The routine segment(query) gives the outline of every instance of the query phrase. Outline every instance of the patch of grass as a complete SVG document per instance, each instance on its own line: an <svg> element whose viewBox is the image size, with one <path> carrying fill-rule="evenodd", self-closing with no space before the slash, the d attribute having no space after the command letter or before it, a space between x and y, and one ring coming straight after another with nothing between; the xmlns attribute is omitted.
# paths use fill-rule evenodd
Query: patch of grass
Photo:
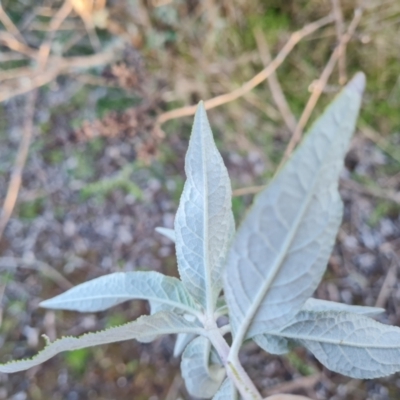
<svg viewBox="0 0 400 400"><path fill-rule="evenodd" d="M367 222L369 226L373 227L373 228L377 226L382 218L389 217L395 219L399 217L400 211L400 205L384 200L380 200L375 207L369 218Z"/></svg>
<svg viewBox="0 0 400 400"><path fill-rule="evenodd" d="M117 189L122 189L128 194L130 194L139 200L143 198L143 193L139 186L134 183L131 178L131 175L135 168L133 164L127 164L121 171L111 178L107 178L88 184L85 188L81 189L80 193L83 199L86 199L92 196L99 198L104 198L113 191Z"/></svg>
<svg viewBox="0 0 400 400"><path fill-rule="evenodd" d="M49 163L54 165L59 164L64 160L64 152L62 148L55 148L50 151L49 151L44 155L46 159Z"/></svg>
<svg viewBox="0 0 400 400"><path fill-rule="evenodd" d="M235 221L241 221L246 210L248 205L246 201L244 200L244 196L235 196L237 197L232 197L232 210L234 215Z"/></svg>
<svg viewBox="0 0 400 400"><path fill-rule="evenodd" d="M43 198L39 198L29 202L24 202L19 205L19 217L24 220L33 220L37 217L42 214L44 204L44 200Z"/></svg>
<svg viewBox="0 0 400 400"><path fill-rule="evenodd" d="M112 314L107 316L106 323L106 328L115 327L113 326L118 326L122 325L127 322L127 321L124 316L120 313L114 313Z"/></svg>
<svg viewBox="0 0 400 400"><path fill-rule="evenodd" d="M99 118L104 117L108 112L112 111L116 111L120 112L130 107L132 107L138 104L138 99L136 96L130 95L119 89L115 89L111 88L107 91L106 95L98 100L96 106L96 113Z"/></svg>
<svg viewBox="0 0 400 400"><path fill-rule="evenodd" d="M293 351L290 351L286 356L290 364L304 376L309 376L314 374L318 372L314 368L307 364L307 361L305 361L300 357Z"/></svg>
<svg viewBox="0 0 400 400"><path fill-rule="evenodd" d="M77 166L71 172L72 176L77 179L86 180L93 179L96 173L96 165L95 160L101 157L104 147L104 142L102 138L97 138L92 140L85 144L84 148L78 149L74 151L74 155L77 161Z"/></svg>
<svg viewBox="0 0 400 400"><path fill-rule="evenodd" d="M87 363L91 355L90 349L84 348L85 349L80 349L72 351L67 352L63 354L65 363L73 373L77 375L81 375L85 372Z"/></svg>

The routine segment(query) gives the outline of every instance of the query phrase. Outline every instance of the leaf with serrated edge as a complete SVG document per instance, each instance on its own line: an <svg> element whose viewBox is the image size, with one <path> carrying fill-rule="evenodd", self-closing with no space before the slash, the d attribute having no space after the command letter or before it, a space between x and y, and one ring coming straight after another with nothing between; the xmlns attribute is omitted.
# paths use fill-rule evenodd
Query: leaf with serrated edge
<svg viewBox="0 0 400 400"><path fill-rule="evenodd" d="M371 317L379 315L385 312L385 309L376 307L372 307L353 305L318 299L311 298L306 301L301 310L304 311L313 311L317 312L334 311L341 311L348 312Z"/></svg>
<svg viewBox="0 0 400 400"><path fill-rule="evenodd" d="M177 333L181 333L204 334L203 330L194 322L190 322L181 316L172 313L162 312L151 316L143 316L135 321L117 327L113 327L99 332L89 333L79 337L64 337L51 343L47 343L47 346L31 359L26 359L14 361L4 364L0 364L0 372L9 373L16 372L28 369L44 362L61 352L80 349L97 345L105 344L133 339L143 342L148 342L152 341L161 335Z"/></svg>
<svg viewBox="0 0 400 400"><path fill-rule="evenodd" d="M365 83L365 76L360 73L351 81L315 124L299 148L268 187L258 195L253 205L239 229L228 255L224 279L224 292L230 312L230 318L235 341L233 354L237 352L241 343L246 336L253 336L269 329L279 328L291 320L314 291L320 281L326 266L342 216L342 204L338 191L338 180L349 141L353 132L361 101L361 96Z"/></svg>
<svg viewBox="0 0 400 400"><path fill-rule="evenodd" d="M175 242L176 236L175 238L175 233L173 229L166 228L162 227L157 227L155 228L156 232L157 232L166 237L172 241Z"/></svg>
<svg viewBox="0 0 400 400"><path fill-rule="evenodd" d="M295 340L305 346L324 365L331 370L358 379L368 379L382 377L400 371L400 328L392 326L385 325L365 316L344 312L317 312L301 311L295 318L293 322L274 334L290 339Z"/></svg>
<svg viewBox="0 0 400 400"><path fill-rule="evenodd" d="M185 162L186 180L175 220L176 250L179 271L182 281L197 301L207 310L208 314L212 314L218 296L222 287L221 275L229 243L234 232L234 225L231 207L231 190L229 177L221 156L216 148L203 103L200 102L197 109Z"/></svg>
<svg viewBox="0 0 400 400"><path fill-rule="evenodd" d="M238 400L239 398L238 394L235 388L230 379L227 378L223 383L218 391L212 399L213 400Z"/></svg>
<svg viewBox="0 0 400 400"><path fill-rule="evenodd" d="M182 282L175 278L166 276L160 273L153 271L138 271L136 272L118 272L100 277L81 284L55 297L40 303L41 307L56 309L72 310L82 312L94 312L104 310L126 301L134 299L141 299L155 302L166 305L170 309L179 309L185 312L194 313L200 308L187 291ZM159 307L157 311L161 311Z"/></svg>
<svg viewBox="0 0 400 400"><path fill-rule="evenodd" d="M188 392L193 396L203 398L210 398L217 392L225 376L225 369L219 365L214 364L210 364L210 360L211 342L205 337L198 337L189 343L182 355L181 368L181 372Z"/></svg>

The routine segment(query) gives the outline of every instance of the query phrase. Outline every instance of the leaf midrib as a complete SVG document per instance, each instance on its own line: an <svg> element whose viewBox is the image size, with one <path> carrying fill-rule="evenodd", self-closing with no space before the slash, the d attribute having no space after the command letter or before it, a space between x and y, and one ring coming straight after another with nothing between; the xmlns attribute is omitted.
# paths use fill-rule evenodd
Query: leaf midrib
<svg viewBox="0 0 400 400"><path fill-rule="evenodd" d="M354 348L373 349L373 348L380 349L396 349L400 350L400 345L396 347L392 345L372 345L367 343L361 343L345 342L344 339L331 339L311 337L304 335L288 334L281 332L280 333L274 332L268 332L265 334L268 334L299 341L301 340L305 341L329 344L339 346L356 347Z"/></svg>
<svg viewBox="0 0 400 400"><path fill-rule="evenodd" d="M310 190L307 191L307 195L293 226L292 224L293 229L291 229L282 246L278 258L273 265L270 273L258 292L255 299L243 321L237 333L235 340L242 342L255 314L263 300L272 286L272 284L282 265L287 255L287 251L292 243L295 236L298 231L301 222L310 204L315 191L315 188L319 179L324 163L320 161L320 165L318 172L315 176ZM324 153L324 155L328 152L328 148Z"/></svg>
<svg viewBox="0 0 400 400"><path fill-rule="evenodd" d="M198 315L198 311L194 308L186 305L182 303L156 297L140 295L136 295L132 296L128 295L94 295L89 297L88 296L77 298L76 296L73 300L69 300L51 301L50 307L54 309L53 305L70 303L71 304L76 303L80 303L85 301L100 300L104 299L127 300L142 300L153 301L165 304L170 305L176 308L179 308L192 314ZM46 300L42 302L43 304ZM45 309L47 307L44 305Z"/></svg>
<svg viewBox="0 0 400 400"><path fill-rule="evenodd" d="M199 117L201 149L202 164L203 184L203 203L204 207L203 218L204 235L203 242L203 254L205 277L206 308L209 319L213 314L213 298L211 276L211 268L209 256L209 222L208 218L209 210L208 198L209 192L208 187L209 183L207 165L208 167L208 162L205 145L205 136L203 133L203 125L206 120L205 112L202 108L201 117L200 119Z"/></svg>

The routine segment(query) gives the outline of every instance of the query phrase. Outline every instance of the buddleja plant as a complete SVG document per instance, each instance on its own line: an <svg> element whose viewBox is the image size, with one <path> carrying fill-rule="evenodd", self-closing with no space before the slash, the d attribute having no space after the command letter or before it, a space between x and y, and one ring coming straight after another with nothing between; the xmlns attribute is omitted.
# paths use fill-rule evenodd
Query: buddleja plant
<svg viewBox="0 0 400 400"><path fill-rule="evenodd" d="M354 378L372 378L384 376L400 370L400 328L380 324L369 317L384 311L373 307L352 306L310 298L322 278L342 218L343 208L338 189L338 181L347 147L355 126L365 82L364 74L359 73L344 89L315 124L300 147L269 186L257 196L253 205L236 233L231 206L231 188L227 171L215 144L203 104L198 105L186 159L187 178L176 216L174 230L157 229L175 242L180 280L154 272L118 272L86 282L42 303L41 307L88 312L101 311L131 299L144 299L150 301L151 313L127 324L76 338L65 337L51 343L47 338L47 346L33 358L11 362L0 366L0 371L9 373L24 370L42 363L60 352L131 339L146 343L166 334L178 334L175 350L177 356L183 351L181 369L188 390L193 396L218 400L236 399L238 394L245 400L262 398L239 362L238 353L245 340L253 340L263 349L274 354L285 354L293 343L303 345L327 368ZM229 332L233 338L231 344L224 338Z"/></svg>

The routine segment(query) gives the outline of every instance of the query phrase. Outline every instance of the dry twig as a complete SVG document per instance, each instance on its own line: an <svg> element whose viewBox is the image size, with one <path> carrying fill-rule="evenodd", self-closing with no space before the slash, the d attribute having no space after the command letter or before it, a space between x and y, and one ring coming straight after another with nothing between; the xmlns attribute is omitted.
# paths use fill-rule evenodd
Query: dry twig
<svg viewBox="0 0 400 400"><path fill-rule="evenodd" d="M180 373L177 373L174 378L168 390L165 400L174 400L178 398L179 398L179 391L184 382L182 377Z"/></svg>
<svg viewBox="0 0 400 400"><path fill-rule="evenodd" d="M116 60L116 55L115 48L112 48L106 51L92 55L63 58L62 57L50 56L48 60L46 68L42 72L38 73L32 69L30 75L24 77L12 85L4 85L0 91L0 102L6 101L13 97L26 93L36 88L38 88L53 81L57 76L70 73L77 69L87 69L107 64Z"/></svg>
<svg viewBox="0 0 400 400"><path fill-rule="evenodd" d="M382 285L377 299L374 307L385 308L386 304L391 292L395 285L397 280L397 270L399 266L396 259L394 252L392 250L392 257L391 264L387 272L386 276Z"/></svg>
<svg viewBox="0 0 400 400"><path fill-rule="evenodd" d="M396 150L396 148L381 135L363 121L361 122L359 128L361 132L365 137L371 141L384 152L392 158L396 162L400 163L400 158Z"/></svg>
<svg viewBox="0 0 400 400"><path fill-rule="evenodd" d="M101 48L101 44L99 39L96 33L95 26L93 21L93 17L94 13L105 8L106 0L68 0L72 2L73 8L83 21L91 43L93 48L98 52Z"/></svg>
<svg viewBox="0 0 400 400"><path fill-rule="evenodd" d="M11 175L10 181L4 202L0 217L0 240L14 208L16 202L22 179L22 172L26 162L30 145L32 135L35 104L37 92L33 91L28 97L26 102L25 121L23 132L23 136L20 143L13 171Z"/></svg>
<svg viewBox="0 0 400 400"><path fill-rule="evenodd" d="M25 55L29 57L34 58L36 57L36 51L15 38L13 35L8 32L2 31L0 31L0 44L1 44L9 48L9 49Z"/></svg>
<svg viewBox="0 0 400 400"><path fill-rule="evenodd" d="M213 98L208 100L204 103L206 109L210 109L235 100L241 97L245 94L253 89L269 77L282 63L290 53L296 44L304 38L324 26L334 21L334 17L331 14L323 18L307 25L292 34L286 44L270 64L251 79L238 88L230 92ZM192 106L187 106L160 114L157 120L158 124L162 124L169 120L179 118L186 116L194 115L197 107L196 105Z"/></svg>
<svg viewBox="0 0 400 400"><path fill-rule="evenodd" d="M369 188L362 185L355 181L347 179L341 179L340 182L341 186L345 187L345 188L363 195L382 199L399 204L400 204L400 194L392 191L379 189L380 188Z"/></svg>
<svg viewBox="0 0 400 400"><path fill-rule="evenodd" d="M349 26L347 32L343 35L339 44L333 52L320 77L313 86L311 95L302 114L294 132L288 144L283 157L279 165L277 171L281 168L290 156L294 149L301 139L305 125L306 125L325 86L336 64L338 58L341 53L341 48L348 43L354 33L355 30L360 21L362 13L361 9L356 9L354 17Z"/></svg>
<svg viewBox="0 0 400 400"><path fill-rule="evenodd" d="M340 3L340 0L331 0L333 12L335 19L336 32L338 43L340 43L343 35L345 31L342 11ZM339 79L339 85L343 85L347 82L346 63L346 45L343 45L339 51L338 59Z"/></svg>
<svg viewBox="0 0 400 400"><path fill-rule="evenodd" d="M232 195L234 197L247 195L252 194L256 194L258 193L266 187L264 186L249 186L251 187L246 187L233 190Z"/></svg>
<svg viewBox="0 0 400 400"><path fill-rule="evenodd" d="M3 24L7 31L22 42L25 42L23 37L16 26L7 14L3 8L1 2L0 3L0 22Z"/></svg>
<svg viewBox="0 0 400 400"><path fill-rule="evenodd" d="M36 260L28 260L23 258L11 257L0 257L0 269L15 269L19 267L23 268L37 271L55 282L58 286L64 290L67 290L73 287L73 284L54 268L46 263Z"/></svg>
<svg viewBox="0 0 400 400"><path fill-rule="evenodd" d="M381 189L375 188L368 188L352 180L346 179L340 179L340 185L345 188L356 192L360 194L368 196L382 199L390 201L395 203L400 204L400 194L392 191L386 191ZM251 186L233 190L232 195L234 197L248 195L253 194L257 194L267 186Z"/></svg>
<svg viewBox="0 0 400 400"><path fill-rule="evenodd" d="M72 4L70 0L65 0L62 6L56 13L52 19L50 23L49 30L46 40L40 46L37 58L38 66L38 70L41 71L44 69L50 54L51 46L54 39L56 33L60 27L62 23L68 16L72 10Z"/></svg>
<svg viewBox="0 0 400 400"><path fill-rule="evenodd" d="M272 94L272 96L281 114L282 118L290 132L294 132L297 124L296 119L293 114L291 110L287 101L275 72L272 72L267 79L268 84ZM255 28L253 32L257 45L260 56L265 68L272 60L268 45L265 36L260 28Z"/></svg>

